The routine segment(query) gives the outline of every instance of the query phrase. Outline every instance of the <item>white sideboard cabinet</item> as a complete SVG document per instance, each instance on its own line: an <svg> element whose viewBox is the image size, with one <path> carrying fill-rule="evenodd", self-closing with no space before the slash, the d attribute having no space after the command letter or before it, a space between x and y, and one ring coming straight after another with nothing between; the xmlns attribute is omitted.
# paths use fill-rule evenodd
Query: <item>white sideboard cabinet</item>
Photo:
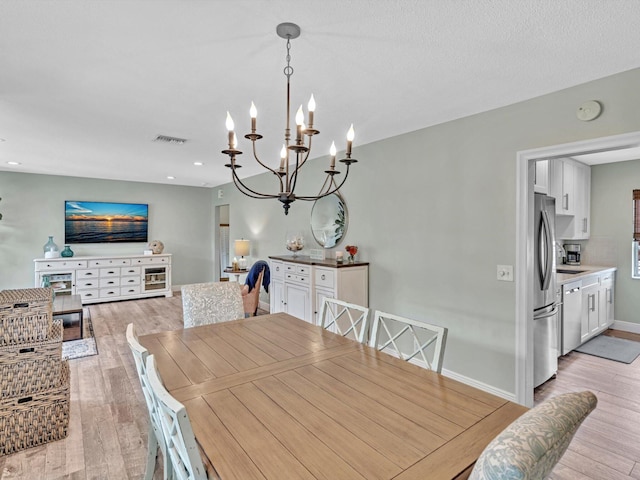
<svg viewBox="0 0 640 480"><path fill-rule="evenodd" d="M50 285L58 295L80 294L83 304L159 296L172 297L171 282L171 253L151 255L117 256L93 256L47 259L35 259L35 287Z"/></svg>
<svg viewBox="0 0 640 480"><path fill-rule="evenodd" d="M333 260L312 260L307 256L270 256L270 265L271 283L269 288L270 294L270 313L285 312L314 324L318 324L321 305L324 298L333 298L363 306L368 306L368 262L357 262L353 264L338 264Z"/></svg>

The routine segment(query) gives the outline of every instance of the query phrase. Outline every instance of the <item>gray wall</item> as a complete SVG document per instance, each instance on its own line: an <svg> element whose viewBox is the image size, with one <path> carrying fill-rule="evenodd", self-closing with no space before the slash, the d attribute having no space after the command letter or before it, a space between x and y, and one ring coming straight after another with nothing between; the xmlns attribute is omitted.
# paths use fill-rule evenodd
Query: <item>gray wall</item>
<svg viewBox="0 0 640 480"><path fill-rule="evenodd" d="M56 176L0 172L0 210L4 216L0 223L0 289L32 287L34 282L33 259L43 257L43 247L49 235L53 235L55 241L61 249L64 245L64 200L70 200L149 203L149 240L159 239L165 244L165 252L173 254L172 280L175 286L186 283L210 280L212 275L212 218L211 193L210 189ZM72 245L75 255L140 254L147 244L86 244L82 245Z"/></svg>
<svg viewBox="0 0 640 480"><path fill-rule="evenodd" d="M450 330L443 368L508 393L515 393L515 283L496 281L496 264L515 265L516 227L516 151L640 130L640 68L524 102L354 148L354 157L359 159L343 191L351 220L344 240L339 247L354 243L360 247L359 258L370 262L370 307L446 326ZM0 286L31 285L32 258L39 255L49 233L62 238L62 200L69 199L148 201L152 210L151 235L164 241L168 251L175 254L174 284L201 281L211 278L212 205L230 204L230 239L245 237L252 240L252 260L285 253L285 237L288 229L305 229L308 246L313 241L308 223L312 204L296 201L286 217L278 201L245 198L230 183L204 192L200 189L25 175L0 174L0 209L7 219L0 222ZM299 193L317 193L321 171L327 168L327 157L305 165L299 183ZM604 113L593 122L579 122L575 113L580 103L595 98L604 104ZM248 180L259 190L276 188L274 177L264 174ZM428 109L429 91L422 100ZM7 270L15 280L5 280ZM218 189L223 190L223 199L218 199Z"/></svg>
<svg viewBox="0 0 640 480"><path fill-rule="evenodd" d="M345 239L338 247L353 243L360 247L359 258L370 262L370 307L446 326L450 332L443 368L510 393L515 392L515 283L496 281L496 265L515 265L516 225L516 152L523 150L640 130L640 89L640 69L631 71L513 105L354 148L354 157L359 159L342 191L349 209L350 221ZM286 218L278 201L248 199L229 184L223 186L224 198L213 202L230 204L231 238L250 237L255 258L286 253L284 242L287 229L305 227L309 244L312 238L308 224L311 204L295 202ZM329 159L323 158L304 167L299 192L316 193L320 187L319 172L324 169ZM582 102L595 98L604 104L603 114L594 122L581 122L576 117L576 110ZM276 186L272 175L262 175L247 180L258 190L274 190ZM425 109L428 105L429 92L424 93Z"/></svg>
<svg viewBox="0 0 640 480"><path fill-rule="evenodd" d="M593 166L591 170L592 177L591 188L591 217L592 227L589 241L581 242L584 253L583 258L585 263L617 266L615 301L615 320L640 324L640 280L631 279L631 243L633 235L633 223L632 190L640 188L640 160L631 161Z"/></svg>

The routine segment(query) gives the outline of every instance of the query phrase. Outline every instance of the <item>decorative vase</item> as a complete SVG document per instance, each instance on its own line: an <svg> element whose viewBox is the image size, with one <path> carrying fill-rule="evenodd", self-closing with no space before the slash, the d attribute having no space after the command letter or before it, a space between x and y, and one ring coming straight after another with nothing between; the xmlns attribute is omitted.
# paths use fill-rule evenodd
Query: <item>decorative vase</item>
<svg viewBox="0 0 640 480"><path fill-rule="evenodd" d="M353 245L349 245L345 247L345 249L349 255L348 258L348 263L352 265L355 261L355 256L358 250L358 247Z"/></svg>
<svg viewBox="0 0 640 480"><path fill-rule="evenodd" d="M304 235L300 232L288 232L286 238L286 248L293 253L294 258L300 250L301 251L304 247Z"/></svg>
<svg viewBox="0 0 640 480"><path fill-rule="evenodd" d="M44 245L43 249L45 258L57 258L60 256L60 252L58 247L53 240L53 236L49 236L48 238L48 242Z"/></svg>
<svg viewBox="0 0 640 480"><path fill-rule="evenodd" d="M65 245L65 247L60 254L63 257L72 257L74 256L74 252L71 250L69 245Z"/></svg>

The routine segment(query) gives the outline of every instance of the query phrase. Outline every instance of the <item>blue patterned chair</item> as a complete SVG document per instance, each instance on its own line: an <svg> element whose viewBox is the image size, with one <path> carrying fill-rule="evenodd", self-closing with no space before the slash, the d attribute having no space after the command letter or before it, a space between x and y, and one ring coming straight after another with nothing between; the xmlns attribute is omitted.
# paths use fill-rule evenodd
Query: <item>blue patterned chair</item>
<svg viewBox="0 0 640 480"><path fill-rule="evenodd" d="M181 286L184 326L185 328L233 320L245 317L240 285L236 282L213 282L207 283L185 285Z"/></svg>
<svg viewBox="0 0 640 480"><path fill-rule="evenodd" d="M579 426L596 406L597 402L596 396L587 390L579 393L567 393L552 398L533 408L517 419L504 430L487 446L478 459L468 480L541 480L547 477L565 452Z"/></svg>

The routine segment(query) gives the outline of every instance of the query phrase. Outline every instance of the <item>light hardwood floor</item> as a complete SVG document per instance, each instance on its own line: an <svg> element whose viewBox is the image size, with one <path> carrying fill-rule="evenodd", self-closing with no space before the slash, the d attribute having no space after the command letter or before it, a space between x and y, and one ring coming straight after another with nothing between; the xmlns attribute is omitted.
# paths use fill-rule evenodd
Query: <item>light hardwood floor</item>
<svg viewBox="0 0 640 480"><path fill-rule="evenodd" d="M180 328L182 324L181 296L91 305L90 310L100 355L71 361L71 422L69 438L0 458L0 480L17 479L110 479L142 479L146 454L147 414L131 354L125 339L125 326L132 321L140 335ZM559 377L540 387L536 393L536 402L566 391L589 389L598 395L599 405L578 432L569 450L553 473L552 479L595 479L610 480L640 478L640 366L640 357L631 366L576 353L561 358ZM154 479L162 479L161 468L157 468Z"/></svg>

